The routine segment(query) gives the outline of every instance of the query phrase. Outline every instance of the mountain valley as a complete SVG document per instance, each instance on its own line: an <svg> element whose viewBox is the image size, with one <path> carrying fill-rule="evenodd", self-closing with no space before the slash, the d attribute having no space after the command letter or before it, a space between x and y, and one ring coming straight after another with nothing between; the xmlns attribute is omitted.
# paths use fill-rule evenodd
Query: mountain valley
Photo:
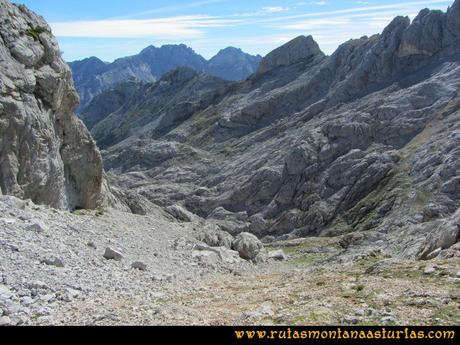
<svg viewBox="0 0 460 345"><path fill-rule="evenodd" d="M346 41L330 56L324 54L312 36L298 36L263 57L251 56L235 48L226 48L208 62L185 45L147 48L138 55L106 63L94 57L66 65L48 23L25 6L0 1L0 325L404 325L459 325L460 317L460 0L455 0L446 12L423 9L412 21L407 17L396 17L380 34Z"/></svg>

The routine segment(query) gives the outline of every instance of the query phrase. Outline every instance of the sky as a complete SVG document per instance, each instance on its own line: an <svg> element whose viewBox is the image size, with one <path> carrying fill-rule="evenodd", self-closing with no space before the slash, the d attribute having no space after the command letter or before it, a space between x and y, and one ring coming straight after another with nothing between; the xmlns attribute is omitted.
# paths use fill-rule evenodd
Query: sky
<svg viewBox="0 0 460 345"><path fill-rule="evenodd" d="M342 43L350 39L380 33L387 24L397 15L409 16L412 20L421 9L426 8L446 10L454 0L304 0L169 0L22 0L13 2L24 4L42 16L47 20L58 40L67 62L94 56L109 62L117 58L136 54L149 45L157 46L184 43L208 59L227 46L235 46L251 54L265 55L272 50L293 38L300 35L312 35L325 53L330 54Z"/></svg>

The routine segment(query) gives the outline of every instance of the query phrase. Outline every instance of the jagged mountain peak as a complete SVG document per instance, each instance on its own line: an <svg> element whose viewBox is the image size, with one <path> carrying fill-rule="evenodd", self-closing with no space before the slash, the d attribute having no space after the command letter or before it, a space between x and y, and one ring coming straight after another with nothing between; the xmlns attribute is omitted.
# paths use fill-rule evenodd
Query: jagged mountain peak
<svg viewBox="0 0 460 345"><path fill-rule="evenodd" d="M214 63L223 59L245 59L255 61L259 61L259 63L262 59L263 58L259 55L251 55L247 53L246 53L240 48L230 46L220 50L216 55L212 57L209 61L210 64Z"/></svg>
<svg viewBox="0 0 460 345"><path fill-rule="evenodd" d="M240 48L235 47L231 46L229 46L225 48L220 50L219 53L226 52L242 52L242 49Z"/></svg>
<svg viewBox="0 0 460 345"><path fill-rule="evenodd" d="M94 56L90 57L82 60L73 62L69 64L74 71L75 71L77 75L81 74L84 70L87 73L97 73L103 71L107 65L108 64L104 62L98 58Z"/></svg>
<svg viewBox="0 0 460 345"><path fill-rule="evenodd" d="M245 53L240 48L228 47L221 50L214 56L208 62L207 72L212 75L220 77L227 80L234 80L234 81L246 79L247 77L255 72L262 58L259 55L255 56Z"/></svg>
<svg viewBox="0 0 460 345"><path fill-rule="evenodd" d="M230 46L220 50L217 54L210 59L210 61L211 61L215 60L223 56L250 56L250 55L242 51L242 49Z"/></svg>
<svg viewBox="0 0 460 345"><path fill-rule="evenodd" d="M78 62L94 63L99 63L106 64L103 61L96 57L95 56L91 56L91 57L86 58Z"/></svg>
<svg viewBox="0 0 460 345"><path fill-rule="evenodd" d="M448 13L458 13L456 14L460 13L460 0L455 0L453 4L449 8Z"/></svg>
<svg viewBox="0 0 460 345"><path fill-rule="evenodd" d="M140 55L147 54L154 52L162 51L167 52L184 52L196 54L196 52L190 47L184 44L170 44L166 45L162 45L161 47L156 47L153 45L151 45L143 49L140 53Z"/></svg>
<svg viewBox="0 0 460 345"><path fill-rule="evenodd" d="M319 46L312 36L304 36L302 35L297 37L271 52L266 57L262 59L257 73L262 74L279 67L286 66L308 59L319 56L324 56L324 53L320 50Z"/></svg>

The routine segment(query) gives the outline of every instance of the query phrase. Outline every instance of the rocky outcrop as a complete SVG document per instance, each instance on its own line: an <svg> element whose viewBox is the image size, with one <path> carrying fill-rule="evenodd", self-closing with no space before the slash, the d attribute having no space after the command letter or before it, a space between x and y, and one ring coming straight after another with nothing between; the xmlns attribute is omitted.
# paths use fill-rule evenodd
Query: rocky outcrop
<svg viewBox="0 0 460 345"><path fill-rule="evenodd" d="M301 61L311 59L318 56L324 56L324 53L320 49L317 43L314 41L312 36L304 37L306 36L298 36L298 37L276 49L263 58L257 71L258 74L262 74L279 67L292 65Z"/></svg>
<svg viewBox="0 0 460 345"><path fill-rule="evenodd" d="M78 96L73 86L70 69L61 58L58 45L45 21L22 5L14 5L5 0L0 0L0 163L0 188L3 195L11 195L60 208L72 209L79 208L95 208L101 197L102 173L102 159L94 141L82 122L73 113L78 104Z"/></svg>
<svg viewBox="0 0 460 345"><path fill-rule="evenodd" d="M179 67L187 67L199 73L204 72L210 75L233 81L245 79L256 71L261 58L260 56L253 56L245 53L239 49L231 47L222 50L215 56L208 61L185 45L165 45L159 48L152 46L147 47L137 55L118 59L111 63L105 63L95 57L88 58L80 61L74 61L69 64L73 72L74 81L82 103L77 113L82 112L91 102L93 98L105 91L117 88L117 84L132 81L151 83L157 81L167 73Z"/></svg>

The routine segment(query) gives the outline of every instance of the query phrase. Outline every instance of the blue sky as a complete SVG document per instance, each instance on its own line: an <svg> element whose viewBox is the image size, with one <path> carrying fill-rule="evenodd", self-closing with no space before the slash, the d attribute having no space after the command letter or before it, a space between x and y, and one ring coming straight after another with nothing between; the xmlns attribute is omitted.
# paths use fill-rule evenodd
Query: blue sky
<svg viewBox="0 0 460 345"><path fill-rule="evenodd" d="M71 61L91 56L96 56L106 61L111 61L119 57L136 54L148 45L156 45L185 43L206 58L210 58L223 48L230 46L236 46L252 54L265 54L298 35L312 35L326 53L331 54L339 44L349 39L379 33L396 15L407 15L413 18L423 7L446 10L453 0L388 0L277 0L168 0L22 0L13 2L24 4L44 17L50 24L58 39L66 60Z"/></svg>

